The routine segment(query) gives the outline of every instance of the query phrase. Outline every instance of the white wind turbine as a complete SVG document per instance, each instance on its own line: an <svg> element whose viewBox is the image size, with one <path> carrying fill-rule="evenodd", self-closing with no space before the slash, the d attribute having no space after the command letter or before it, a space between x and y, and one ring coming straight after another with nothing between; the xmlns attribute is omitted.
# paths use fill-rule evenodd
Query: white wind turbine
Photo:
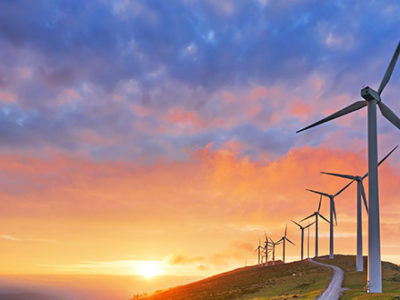
<svg viewBox="0 0 400 300"><path fill-rule="evenodd" d="M363 180L368 176L368 172L362 176L358 176L341 174L334 173L322 172L320 173L325 174L345 178L350 179L353 181L357 181L357 244L356 267L356 271L363 271L363 264L362 229L362 223L361 198L363 198L365 208L368 214L368 206L366 200L365 192L363 184ZM378 163L378 167L390 156L393 151L395 151L398 146L396 146Z"/></svg>
<svg viewBox="0 0 400 300"><path fill-rule="evenodd" d="M283 244L283 263L285 263L285 249L286 241L290 242L291 244L295 246L295 244L288 239L287 236L287 226L286 224L285 229L284 236L277 242L282 242Z"/></svg>
<svg viewBox="0 0 400 300"><path fill-rule="evenodd" d="M316 222L313 222L303 227L303 226L296 222L292 220L291 220L292 222L298 226L299 226L299 227L301 231L301 260L303 260L304 254L303 256L303 251L304 235L304 231L307 227L308 228Z"/></svg>
<svg viewBox="0 0 400 300"><path fill-rule="evenodd" d="M333 243L334 245L333 236L333 217L335 218L335 222L337 226L337 219L336 214L335 203L334 198L340 194L349 186L350 186L353 181L352 181L349 183L340 190L335 194L333 194L333 195L313 190L309 189L307 189L308 191L319 194L319 195L324 196L330 199L330 259L334 259L334 248Z"/></svg>
<svg viewBox="0 0 400 300"><path fill-rule="evenodd" d="M319 211L320 211L321 205L322 197L321 195L319 203L318 210L316 211L312 214L305 218L300 221L301 222L308 219L312 217L315 217L315 253L315 257L318 257L318 217L320 217L327 222L330 223L326 218L321 215Z"/></svg>
<svg viewBox="0 0 400 300"><path fill-rule="evenodd" d="M378 181L377 158L377 131L376 106L377 104L383 116L391 122L395 126L400 129L400 120L391 109L382 102L381 93L389 81L398 58L400 51L400 41L393 56L377 91L374 90L368 86L361 90L361 95L365 100L358 101L309 126L297 131L298 132L305 130L360 109L368 105L368 153L369 195L368 242L368 291L371 293L381 293L382 291L381 251L380 246L380 227L379 204Z"/></svg>

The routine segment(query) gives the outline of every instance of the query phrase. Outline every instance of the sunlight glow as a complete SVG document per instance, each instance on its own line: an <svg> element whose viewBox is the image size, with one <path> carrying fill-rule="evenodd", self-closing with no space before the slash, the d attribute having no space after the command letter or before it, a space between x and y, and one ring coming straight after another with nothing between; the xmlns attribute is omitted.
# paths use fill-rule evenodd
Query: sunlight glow
<svg viewBox="0 0 400 300"><path fill-rule="evenodd" d="M155 261L143 261L138 264L136 272L140 275L146 278L151 278L155 276L160 275L162 272L162 268L159 262Z"/></svg>

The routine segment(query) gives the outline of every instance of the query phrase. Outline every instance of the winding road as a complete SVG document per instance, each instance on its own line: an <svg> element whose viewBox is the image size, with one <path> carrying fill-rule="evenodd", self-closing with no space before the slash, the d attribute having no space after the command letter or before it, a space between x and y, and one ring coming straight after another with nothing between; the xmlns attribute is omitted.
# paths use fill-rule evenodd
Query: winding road
<svg viewBox="0 0 400 300"><path fill-rule="evenodd" d="M344 276L344 273L342 269L336 266L325 264L318 262L315 261L310 258L309 257L309 261L312 263L323 266L331 268L334 270L333 276L330 282L328 287L321 296L320 296L315 299L322 300L330 300L339 299L340 296L342 291L342 284Z"/></svg>

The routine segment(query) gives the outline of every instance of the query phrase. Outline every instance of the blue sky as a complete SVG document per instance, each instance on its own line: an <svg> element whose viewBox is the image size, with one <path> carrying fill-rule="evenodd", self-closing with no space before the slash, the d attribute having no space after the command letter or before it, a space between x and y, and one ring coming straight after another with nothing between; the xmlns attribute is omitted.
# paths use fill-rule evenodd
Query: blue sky
<svg viewBox="0 0 400 300"><path fill-rule="evenodd" d="M305 141L296 141L295 130L323 115L321 109L338 108L359 97L360 88L366 84L376 87L399 39L400 9L398 2L362 1L189 1L93 1L85 3L78 1L2 1L0 5L0 39L1 43L0 84L1 98L0 133L5 151L41 151L44 147L69 152L84 152L97 159L123 159L150 162L161 157L174 160L187 159L186 149L203 148L211 142L215 150L232 140L243 144L243 154L255 159L265 155L274 158L284 155L292 147L307 144L318 146L324 135L314 135ZM385 93L387 104L395 105L394 88L400 81L396 71ZM312 107L302 119L289 110L297 98L298 106L305 103ZM257 87L266 89L253 104L249 100L251 92ZM348 138L357 137L360 131L349 131ZM229 102L223 96L234 94L236 99ZM244 112L244 106L253 107L252 114ZM315 85L315 80L321 80L319 90ZM383 131L395 130L385 125ZM336 97L349 97L340 102Z"/></svg>

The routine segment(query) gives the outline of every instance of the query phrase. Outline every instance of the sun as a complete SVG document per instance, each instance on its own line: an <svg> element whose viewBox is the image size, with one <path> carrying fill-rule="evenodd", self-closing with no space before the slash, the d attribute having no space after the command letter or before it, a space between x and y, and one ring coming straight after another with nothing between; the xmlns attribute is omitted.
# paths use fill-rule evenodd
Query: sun
<svg viewBox="0 0 400 300"><path fill-rule="evenodd" d="M159 262L155 261L141 261L137 267L137 273L142 276L146 278L152 278L162 273L162 268Z"/></svg>

